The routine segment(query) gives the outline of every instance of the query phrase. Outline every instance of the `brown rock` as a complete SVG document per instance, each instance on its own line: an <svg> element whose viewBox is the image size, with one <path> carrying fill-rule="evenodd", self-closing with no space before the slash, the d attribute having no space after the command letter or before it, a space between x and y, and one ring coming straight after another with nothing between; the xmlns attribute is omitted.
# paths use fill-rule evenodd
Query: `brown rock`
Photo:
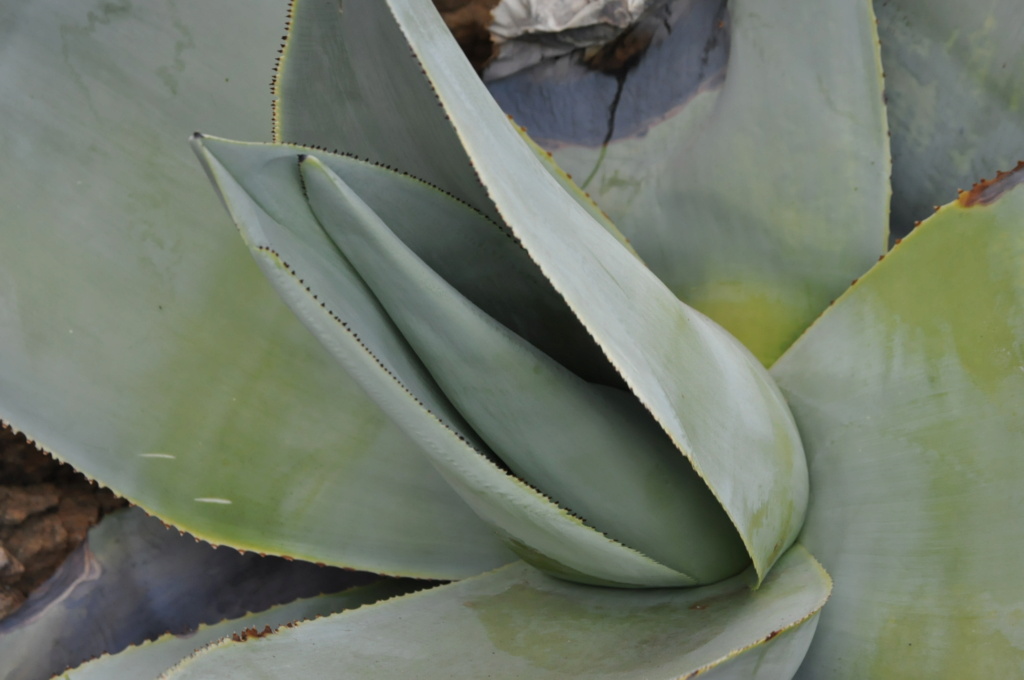
<svg viewBox="0 0 1024 680"><path fill-rule="evenodd" d="M26 598L25 595L15 588L0 585L0 620L19 608L24 602Z"/></svg>
<svg viewBox="0 0 1024 680"><path fill-rule="evenodd" d="M52 480L55 471L61 464L48 455L39 451L25 440L23 436L17 435L6 429L0 427L0 478L5 485L16 486L29 485Z"/></svg>
<svg viewBox="0 0 1024 680"><path fill-rule="evenodd" d="M433 0L436 6L449 29L476 70L480 72L495 55L496 50L488 28L494 20L490 11L499 4L499 0Z"/></svg>
<svg viewBox="0 0 1024 680"><path fill-rule="evenodd" d="M127 504L108 490L99 488L69 466L34 448L23 436L15 434L0 424L0 520L0 619L8 615L21 604L29 593L50 577L66 556L85 538L87 531L104 513Z"/></svg>
<svg viewBox="0 0 1024 680"><path fill-rule="evenodd" d="M24 522L29 516L43 512L58 505L60 497L54 484L44 483L19 487L5 486L0 486L0 525L15 525Z"/></svg>
<svg viewBox="0 0 1024 680"><path fill-rule="evenodd" d="M25 570L23 564L0 543L0 584L12 585L20 579Z"/></svg>
<svg viewBox="0 0 1024 680"><path fill-rule="evenodd" d="M15 529L5 542L7 550L24 564L45 561L45 556L50 553L63 553L68 541L68 533L64 528L57 514L45 514L31 517Z"/></svg>
<svg viewBox="0 0 1024 680"><path fill-rule="evenodd" d="M88 529L97 523L100 515L99 503L93 490L87 487L64 496L60 500L57 513L61 523L68 535L69 541L76 545L85 539Z"/></svg>

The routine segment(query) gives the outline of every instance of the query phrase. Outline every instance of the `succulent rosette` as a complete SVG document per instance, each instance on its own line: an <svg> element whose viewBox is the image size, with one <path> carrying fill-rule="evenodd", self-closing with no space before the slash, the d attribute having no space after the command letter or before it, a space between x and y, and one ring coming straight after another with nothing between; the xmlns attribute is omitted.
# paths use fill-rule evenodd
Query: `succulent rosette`
<svg viewBox="0 0 1024 680"><path fill-rule="evenodd" d="M1024 599L1013 579L1024 554L1024 497L1024 191L1015 157L1024 155L1020 46L1008 37L1024 19L1008 1L967 16L958 7L782 0L656 3L606 51L565 54L484 86L429 1L294 0L273 86L273 140L260 139L254 44L272 37L280 2L259 2L227 32L216 7L106 5L88 11L61 0L37 1L10 11L12 63L0 76L18 173L4 174L4 236L13 254L0 295L0 417L48 450L172 525L213 543L399 577L457 581L273 632L231 636L192 655L171 637L88 663L66 677L237 677L351 674L358 677L768 678L1014 677L1024 671ZM268 613L267 625L339 611L410 590L405 581ZM28 621L0 634L0 658L25 657L24 639L47 640ZM942 195L954 199L889 249L889 224L902 231ZM254 615L202 631L202 643L263 623ZM183 124L210 183L211 192L183 145ZM98 564L125 562L119 550L96 548ZM55 104L66 95L81 114L72 124ZM993 178L957 195L957 185L985 174Z"/></svg>

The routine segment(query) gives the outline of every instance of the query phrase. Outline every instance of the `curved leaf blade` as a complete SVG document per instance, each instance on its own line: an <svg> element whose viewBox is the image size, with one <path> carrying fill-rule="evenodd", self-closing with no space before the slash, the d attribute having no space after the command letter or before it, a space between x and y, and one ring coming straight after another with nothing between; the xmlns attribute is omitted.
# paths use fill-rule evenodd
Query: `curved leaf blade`
<svg viewBox="0 0 1024 680"><path fill-rule="evenodd" d="M836 587L801 675L808 678L1018 676L1024 669L1024 630L1019 623L1024 601L1018 578L1024 555L1024 530L1019 520L1024 501L1024 458L1020 455L1024 418L1024 197L1024 166L959 198L925 222L829 309L772 370L790 402L805 440L813 491L802 540L834 575Z"/></svg>
<svg viewBox="0 0 1024 680"><path fill-rule="evenodd" d="M731 336L706 317L680 303L674 295L550 177L494 103L470 67L461 60L457 47L430 3L395 3L389 8L426 73L501 217L608 357L626 383L686 456L719 500L739 532L761 577L797 536L806 501L806 471L797 431L782 397L761 365ZM744 469L749 473L737 478L735 470Z"/></svg>
<svg viewBox="0 0 1024 680"><path fill-rule="evenodd" d="M627 249L636 256L636 251L607 215L601 209L589 194L580 188L573 180L555 161L553 155L534 142L527 133L527 129L518 125L517 129L524 140L547 171L559 184L587 213Z"/></svg>
<svg viewBox="0 0 1024 680"><path fill-rule="evenodd" d="M686 590L626 591L588 587L551 579L520 563L457 583L310 623L241 644L228 642L205 649L167 675L172 680L229 678L250 672L326 675L339 668L355 677L394 678L518 678L555 679L588 678L668 680L683 677L736 677L729 672L752 669L741 661L746 654L765 660L774 680L789 678L800 661L830 587L829 577L803 548L797 546L787 553L757 591L750 588L749 573L712 586Z"/></svg>
<svg viewBox="0 0 1024 680"><path fill-rule="evenodd" d="M301 160L303 184L311 208L323 228L373 292L450 402L494 453L523 480L614 539L692 578L695 583L713 583L738 573L749 563L744 547L712 494L646 411L627 391L588 383L474 305L405 245L351 187L313 156ZM405 220L433 221L411 213Z"/></svg>
<svg viewBox="0 0 1024 680"><path fill-rule="evenodd" d="M299 172L299 158L312 150L294 146L248 144L196 137L196 149L264 272L299 318L388 414L420 443L424 452L474 511L491 525L513 550L550 571L572 578L613 585L666 586L689 585L692 579L614 541L591 528L497 465L488 447L451 404L354 269L326 235L307 205ZM317 157L337 175L356 180L369 171L378 202L403 192L420 192L428 200L420 203L411 225L448 224L470 216L479 222L481 216L429 186L403 175L350 158L317 152ZM494 230L497 226L484 220L482 228Z"/></svg>

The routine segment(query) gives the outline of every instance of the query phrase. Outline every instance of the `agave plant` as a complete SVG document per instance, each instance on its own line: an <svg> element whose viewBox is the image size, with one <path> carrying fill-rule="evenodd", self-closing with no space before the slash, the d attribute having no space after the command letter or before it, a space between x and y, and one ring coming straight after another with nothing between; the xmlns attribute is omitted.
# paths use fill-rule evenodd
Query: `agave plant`
<svg viewBox="0 0 1024 680"><path fill-rule="evenodd" d="M45 448L175 526L213 543L386 574L457 582L265 634L234 635L168 668L186 652L175 638L99 659L67 676L268 677L304 674L368 677L1015 677L1024 671L1024 598L1014 578L1022 561L1024 352L1024 169L994 174L1024 153L1018 10L1008 1L985 9L881 3L873 10L867 1L676 3L655 8L666 33L685 34L703 21L705 65L665 103L644 103L658 77L638 73L677 43L648 35L645 56L561 80L541 70L491 85L499 101L593 191L603 211L502 111L465 60L429 2L294 0L274 86L274 140L264 144L194 134L192 146L217 193L208 190L184 147L184 130L200 129L244 139L260 138L258 46L273 41L280 3L266 0L226 23L218 8L106 3L93 11L64 0L40 0L5 10L4 139L17 168L4 176L4 284L0 291L0 416ZM894 223L916 219L922 203L956 196L887 253L891 129ZM588 139L588 117L557 98L578 91L591 104L612 84L611 121ZM334 611L384 595L376 591L273 614L268 621ZM984 173L995 177L956 195L956 183ZM214 202L217 195L242 234L242 246Z"/></svg>

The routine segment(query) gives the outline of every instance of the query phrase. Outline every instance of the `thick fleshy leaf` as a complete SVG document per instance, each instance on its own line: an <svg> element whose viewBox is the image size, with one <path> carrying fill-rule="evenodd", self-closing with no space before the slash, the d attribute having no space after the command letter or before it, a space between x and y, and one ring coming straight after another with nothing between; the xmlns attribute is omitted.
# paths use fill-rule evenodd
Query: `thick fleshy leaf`
<svg viewBox="0 0 1024 680"><path fill-rule="evenodd" d="M573 578L620 585L691 585L694 580L613 541L589 527L498 466L487 445L451 403L348 260L338 250L307 205L298 160L313 150L293 146L247 144L209 138L196 138L196 150L265 273L299 317L388 414L422 444L425 452L479 515L495 526L512 548L543 568ZM418 180L350 158L316 151L318 159L349 184L365 191L375 210L390 215L403 232L434 248L432 264L441 271L460 268L462 261L492 261L485 249L474 249L471 241L487 242L479 232L486 229L495 239L492 244L520 249L499 227L478 213ZM472 245L456 257L436 245L461 242ZM500 275L494 284L521 285Z"/></svg>
<svg viewBox="0 0 1024 680"><path fill-rule="evenodd" d="M457 61L458 49L429 3L396 3L390 8L427 75L501 217L591 334L626 382L708 484L736 526L761 576L796 536L806 500L806 474L799 438L783 399L757 361L734 338L704 316L685 306L647 269L602 228L544 171L529 147L523 144L467 64ZM738 478L737 469L748 471Z"/></svg>
<svg viewBox="0 0 1024 680"><path fill-rule="evenodd" d="M556 163L552 154L538 145L529 136L525 127L517 126L518 131L544 167L566 192L570 194L584 210L607 231L611 234L627 249L636 254L635 250L626 238L596 203L591 196L581 189L565 171Z"/></svg>
<svg viewBox="0 0 1024 680"><path fill-rule="evenodd" d="M889 160L878 43L868 0L803 3L798 0L736 0L679 0L660 7L600 54L580 53L547 62L489 85L499 103L591 193L657 275L682 299L728 329L769 365L830 302L883 254L886 244Z"/></svg>
<svg viewBox="0 0 1024 680"><path fill-rule="evenodd" d="M694 579L695 583L714 583L740 572L749 562L745 549L716 499L653 419L629 392L585 381L472 303L401 241L348 184L315 158L305 158L301 164L303 185L313 213L329 237L358 272L452 405L487 445L519 477L609 536ZM426 226L436 221L412 212L402 221Z"/></svg>
<svg viewBox="0 0 1024 680"><path fill-rule="evenodd" d="M199 126L260 139L266 131L266 88L287 7L275 0L248 3L243 13L218 3L103 3L100 8L70 0L37 0L0 5L0 116L0 146L6 153L0 176L0 230L6 260L0 272L0 417L67 462L155 513L215 542L386 572L438 577L461 577L502 564L509 556L416 450L416 444L392 426L288 311L258 272L187 148L187 136Z"/></svg>
<svg viewBox="0 0 1024 680"><path fill-rule="evenodd" d="M1024 455L1024 268L1024 165L1015 172L963 195L920 226L830 308L772 369L800 424L810 467L812 496L802 540L834 575L836 587L801 675L807 678L1009 678L1024 675L1024 593L1019 580L1024 559Z"/></svg>
<svg viewBox="0 0 1024 680"><path fill-rule="evenodd" d="M796 537L806 498L805 470L796 430L771 380L731 336L680 302L551 177L487 93L429 2L368 3L357 11L338 13L333 3L322 0L299 0L294 7L292 28L279 85L279 138L300 133L313 143L369 154L406 169L414 158L444 157L435 170L424 167L425 178L458 195L461 190L509 228L599 345L634 394L646 406L708 484L736 526L761 575ZM294 41L317 25L360 20L380 32L407 41L413 53L402 61L387 44L376 40L354 42L352 27L336 26L327 34L348 45L318 48L332 59L297 50L308 41ZM380 68L374 62L391 64L395 72L388 78L346 80L348 103L340 106L323 95L342 81L325 71L334 58L354 60L336 68L338 72ZM417 117L392 115L398 94L388 94L393 83L419 82L425 74L431 87L416 100ZM368 123L330 124L375 116L390 123L386 135ZM291 99L294 115L307 123L292 126L283 108ZM467 162L449 163L464 153L453 147L452 134L466 154ZM487 187L486 199L470 188L478 181ZM750 474L737 479L735 469L749 469ZM447 125L454 133L436 133Z"/></svg>
<svg viewBox="0 0 1024 680"><path fill-rule="evenodd" d="M170 673L168 679L258 677L331 676L342 670L347 676L366 678L511 678L558 679L586 678L670 680L685 677L786 679L792 676L806 649L831 585L828 576L801 546L789 550L757 591L750 588L752 573L699 589L642 591L611 590L565 583L519 564L457 583L305 624L244 643L227 642L205 649Z"/></svg>
<svg viewBox="0 0 1024 680"><path fill-rule="evenodd" d="M156 678L200 648L226 637L260 635L295 622L310 620L392 597L418 589L417 582L405 579L394 579L334 594L302 599L257 613L211 625L202 625L187 635L166 635L138 646L128 648L116 655L103 655L61 675L61 680L109 680L115 678L129 678L137 680Z"/></svg>
<svg viewBox="0 0 1024 680"><path fill-rule="evenodd" d="M67 559L54 576L38 589L16 613L0 622L0 676L8 680L34 680L47 677L106 652L114 652L169 632L178 636L191 632L199 623L213 623L283 603L371 582L375 576L224 549L217 549L164 526L135 507L109 516L89 533L87 540Z"/></svg>
<svg viewBox="0 0 1024 680"><path fill-rule="evenodd" d="M992 0L976 3L963 3L952 0L909 1L905 0L875 0L885 73L889 123L892 131L893 187L892 229L901 236L911 229L914 221L923 219L958 190L969 186L980 177L989 177L1024 158L1024 45L1020 3L1016 0Z"/></svg>

